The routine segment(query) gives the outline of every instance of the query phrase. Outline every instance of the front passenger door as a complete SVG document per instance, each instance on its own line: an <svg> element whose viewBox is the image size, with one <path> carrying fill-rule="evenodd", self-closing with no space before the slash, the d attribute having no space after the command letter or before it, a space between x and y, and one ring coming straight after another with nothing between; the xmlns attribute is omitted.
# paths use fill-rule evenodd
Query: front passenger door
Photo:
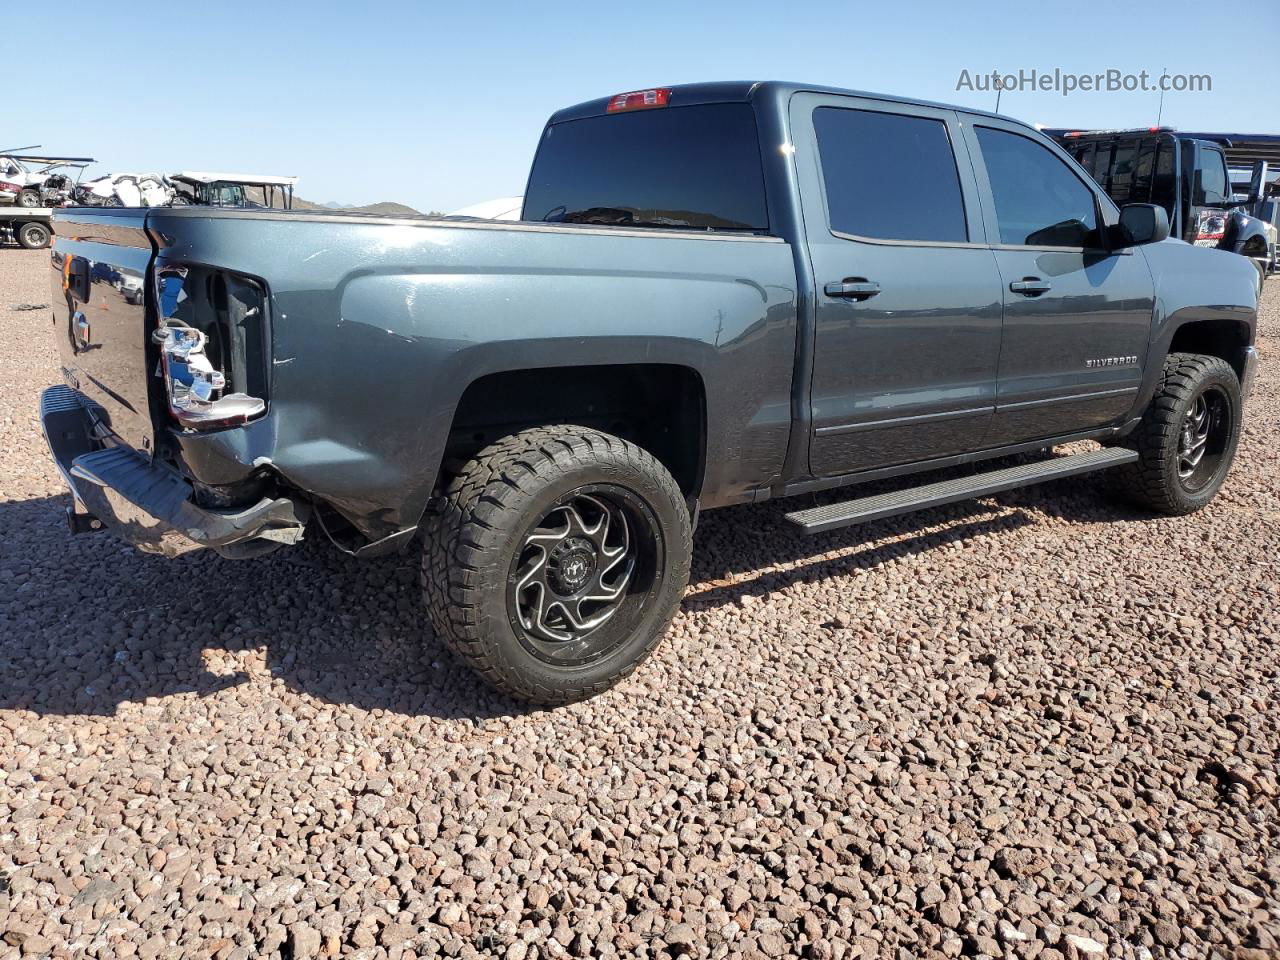
<svg viewBox="0 0 1280 960"><path fill-rule="evenodd" d="M1106 250L1106 218L1115 219L1115 208L1066 157L1021 126L987 117L972 117L966 128L975 160L987 223L1003 285L1004 319L995 413L985 446L992 447L1083 432L1124 421L1133 409L1142 380L1153 315L1153 281L1144 256L1137 248Z"/></svg>

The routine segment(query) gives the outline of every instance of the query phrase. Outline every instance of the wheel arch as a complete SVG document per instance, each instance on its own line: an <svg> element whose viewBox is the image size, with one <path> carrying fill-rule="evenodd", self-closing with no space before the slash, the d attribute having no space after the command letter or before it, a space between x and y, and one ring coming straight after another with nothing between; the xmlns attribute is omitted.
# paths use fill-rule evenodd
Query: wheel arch
<svg viewBox="0 0 1280 960"><path fill-rule="evenodd" d="M486 373L473 379L463 390L454 409L435 486L438 490L474 454L500 437L534 427L565 423L595 428L635 443L657 458L672 475L691 506L702 487L706 466L707 436L707 390L701 371L679 363L629 363L615 364L522 367Z"/></svg>
<svg viewBox="0 0 1280 960"><path fill-rule="evenodd" d="M1247 348L1252 345L1254 338L1254 328L1249 322L1237 318L1209 317L1198 319L1188 317L1172 329L1170 338L1163 352L1164 357L1171 353L1193 353L1219 357L1231 365L1240 379L1244 379Z"/></svg>

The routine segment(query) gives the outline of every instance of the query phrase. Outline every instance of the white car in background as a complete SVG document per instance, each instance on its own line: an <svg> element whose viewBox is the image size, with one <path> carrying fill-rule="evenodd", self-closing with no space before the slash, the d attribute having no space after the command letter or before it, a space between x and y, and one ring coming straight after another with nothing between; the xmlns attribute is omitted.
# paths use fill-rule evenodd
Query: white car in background
<svg viewBox="0 0 1280 960"><path fill-rule="evenodd" d="M81 184L81 191L84 201L92 205L129 207L160 206L170 203L174 199L175 191L164 176L156 173L114 173Z"/></svg>
<svg viewBox="0 0 1280 960"><path fill-rule="evenodd" d="M455 217L467 217L491 220L502 220L515 221L520 219L523 203L523 196L499 198L471 205L453 212L448 216Z"/></svg>

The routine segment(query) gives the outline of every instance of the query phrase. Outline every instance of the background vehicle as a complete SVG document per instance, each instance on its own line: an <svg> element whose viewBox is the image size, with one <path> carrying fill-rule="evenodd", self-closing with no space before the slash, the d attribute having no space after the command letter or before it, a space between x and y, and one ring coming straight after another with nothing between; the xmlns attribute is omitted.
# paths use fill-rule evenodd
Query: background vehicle
<svg viewBox="0 0 1280 960"><path fill-rule="evenodd" d="M41 416L54 457L74 495L73 530L97 520L145 550L170 555L208 546L229 557L255 556L301 540L308 523L356 557L405 548L421 531L424 600L435 632L498 689L543 704L588 697L625 677L656 645L684 590L698 511L911 474L1091 439L1104 447L790 512L788 520L810 534L1054 478L1116 466L1121 489L1147 507L1175 515L1203 508L1227 477L1255 362L1256 272L1243 258L1170 241L1166 211L1153 203L1117 207L1056 144L1024 125L993 114L849 91L775 83L721 83L636 91L567 108L550 118L528 180L521 223L199 207L59 211L52 269L54 329L68 383L45 391ZM95 280L102 268L147 279L153 294L135 305Z"/></svg>
<svg viewBox="0 0 1280 960"><path fill-rule="evenodd" d="M17 244L28 249L40 249L49 246L52 238L51 214L53 210L34 208L0 208L0 244Z"/></svg>
<svg viewBox="0 0 1280 960"><path fill-rule="evenodd" d="M180 200L196 205L227 207L275 207L278 201L282 209L291 209L294 188L298 177L201 172L182 172L168 177L177 188ZM246 188L256 188L263 199L261 203L251 198Z"/></svg>
<svg viewBox="0 0 1280 960"><path fill-rule="evenodd" d="M164 176L156 173L112 173L79 185L75 193L75 202L80 205L118 207L136 207L164 205L173 202L175 190Z"/></svg>
<svg viewBox="0 0 1280 960"><path fill-rule="evenodd" d="M1042 131L1058 140L1118 204L1136 202L1160 204L1168 215L1173 235L1189 243L1230 251L1251 258L1264 278L1275 261L1274 231L1259 219L1238 208L1253 205L1263 198L1266 164L1257 169L1251 193L1246 199L1235 199L1223 145L1196 134L1183 134L1167 127L1128 130L1048 130Z"/></svg>
<svg viewBox="0 0 1280 960"><path fill-rule="evenodd" d="M93 158L48 156L20 152L38 148L32 146L0 151L0 183L15 185L20 189L13 196L13 201L19 206L30 208L46 207L56 205L70 195L69 185L71 181L69 175L56 173L61 169L72 169L81 171L90 164L95 162ZM0 201L6 200L11 192L0 188ZM51 179L56 181L52 184L46 183Z"/></svg>

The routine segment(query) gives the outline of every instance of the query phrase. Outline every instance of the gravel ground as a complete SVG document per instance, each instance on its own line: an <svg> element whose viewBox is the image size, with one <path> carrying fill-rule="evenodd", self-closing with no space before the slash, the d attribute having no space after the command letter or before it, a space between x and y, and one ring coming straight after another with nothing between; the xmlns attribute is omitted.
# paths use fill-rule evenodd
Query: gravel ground
<svg viewBox="0 0 1280 960"><path fill-rule="evenodd" d="M1150 519L1106 499L1102 480L1068 481L806 540L789 532L777 502L704 516L687 600L658 654L616 691L567 709L534 711L492 695L438 645L425 625L412 556L358 564L313 544L255 562L150 559L105 536L69 537L59 516L67 500L36 421L37 391L57 378L48 311L22 307L48 303L47 254L0 250L0 944L0 957L545 957L1184 957L1280 956L1280 720L1274 709L1280 687L1280 390L1280 281L1270 282L1259 344L1264 362L1235 473L1213 506L1190 519Z"/></svg>

